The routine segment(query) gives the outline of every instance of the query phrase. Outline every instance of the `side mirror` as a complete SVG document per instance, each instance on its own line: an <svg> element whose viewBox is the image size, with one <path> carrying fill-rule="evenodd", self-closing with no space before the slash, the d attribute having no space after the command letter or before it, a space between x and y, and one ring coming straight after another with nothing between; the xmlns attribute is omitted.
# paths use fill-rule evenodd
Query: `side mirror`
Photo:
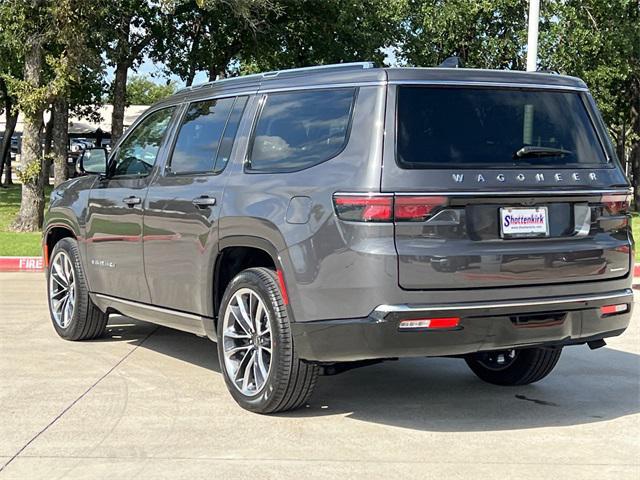
<svg viewBox="0 0 640 480"><path fill-rule="evenodd" d="M105 175L107 171L107 153L105 148L89 148L83 151L76 165L77 173L81 175L94 174L101 175Z"/></svg>

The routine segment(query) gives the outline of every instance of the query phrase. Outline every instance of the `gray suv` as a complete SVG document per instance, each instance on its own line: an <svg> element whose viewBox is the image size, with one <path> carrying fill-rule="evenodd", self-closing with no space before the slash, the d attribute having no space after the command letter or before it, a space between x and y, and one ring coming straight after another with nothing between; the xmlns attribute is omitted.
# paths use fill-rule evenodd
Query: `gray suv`
<svg viewBox="0 0 640 480"><path fill-rule="evenodd" d="M595 348L605 345L603 338L622 334L631 319L633 242L629 225L630 189L588 88L580 79L552 74L448 68L375 68L368 62L279 71L218 81L182 90L144 112L107 157L101 149L82 156L82 175L53 190L43 238L51 318L58 335L69 340L92 339L104 334L109 314L115 313L208 337L216 343L221 369L231 395L245 409L266 414L297 408L306 403L319 376L399 357L448 356L464 359L479 378L497 385L524 385L540 380L554 368L564 346L582 344Z"/></svg>

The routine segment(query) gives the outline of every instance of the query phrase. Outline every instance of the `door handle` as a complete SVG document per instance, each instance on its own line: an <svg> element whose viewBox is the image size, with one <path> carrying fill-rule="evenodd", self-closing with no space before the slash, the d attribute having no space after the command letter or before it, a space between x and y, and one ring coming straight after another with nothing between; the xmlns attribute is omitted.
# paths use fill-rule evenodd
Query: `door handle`
<svg viewBox="0 0 640 480"><path fill-rule="evenodd" d="M212 197L206 196L202 196L196 198L192 200L192 203L197 207L203 209L211 207L215 205L216 203L216 199Z"/></svg>
<svg viewBox="0 0 640 480"><path fill-rule="evenodd" d="M141 203L141 198L135 196L131 196L123 199L123 201L127 206L132 207Z"/></svg>

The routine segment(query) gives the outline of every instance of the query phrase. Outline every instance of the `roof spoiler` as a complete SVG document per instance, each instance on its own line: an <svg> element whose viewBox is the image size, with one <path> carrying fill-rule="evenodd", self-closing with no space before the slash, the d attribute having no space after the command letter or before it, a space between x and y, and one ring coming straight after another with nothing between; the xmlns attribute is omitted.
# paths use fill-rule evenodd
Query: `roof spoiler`
<svg viewBox="0 0 640 480"><path fill-rule="evenodd" d="M454 55L447 58L441 63L439 65L440 68L464 68L464 64L463 60L459 57Z"/></svg>

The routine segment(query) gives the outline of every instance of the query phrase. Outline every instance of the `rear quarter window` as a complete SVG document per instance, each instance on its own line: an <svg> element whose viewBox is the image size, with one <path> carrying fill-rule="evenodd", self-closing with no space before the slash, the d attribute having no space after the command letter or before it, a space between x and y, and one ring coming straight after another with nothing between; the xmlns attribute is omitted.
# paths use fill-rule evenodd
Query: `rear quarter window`
<svg viewBox="0 0 640 480"><path fill-rule="evenodd" d="M608 162L580 92L571 92L509 88L432 87L417 86L400 86L397 92L397 162L401 168L416 169L420 168L563 167L591 167Z"/></svg>
<svg viewBox="0 0 640 480"><path fill-rule="evenodd" d="M346 145L356 92L356 88L341 88L324 90L277 93L267 95L254 129L249 155L248 170L259 172L284 172L304 169L323 162L339 154Z"/></svg>

